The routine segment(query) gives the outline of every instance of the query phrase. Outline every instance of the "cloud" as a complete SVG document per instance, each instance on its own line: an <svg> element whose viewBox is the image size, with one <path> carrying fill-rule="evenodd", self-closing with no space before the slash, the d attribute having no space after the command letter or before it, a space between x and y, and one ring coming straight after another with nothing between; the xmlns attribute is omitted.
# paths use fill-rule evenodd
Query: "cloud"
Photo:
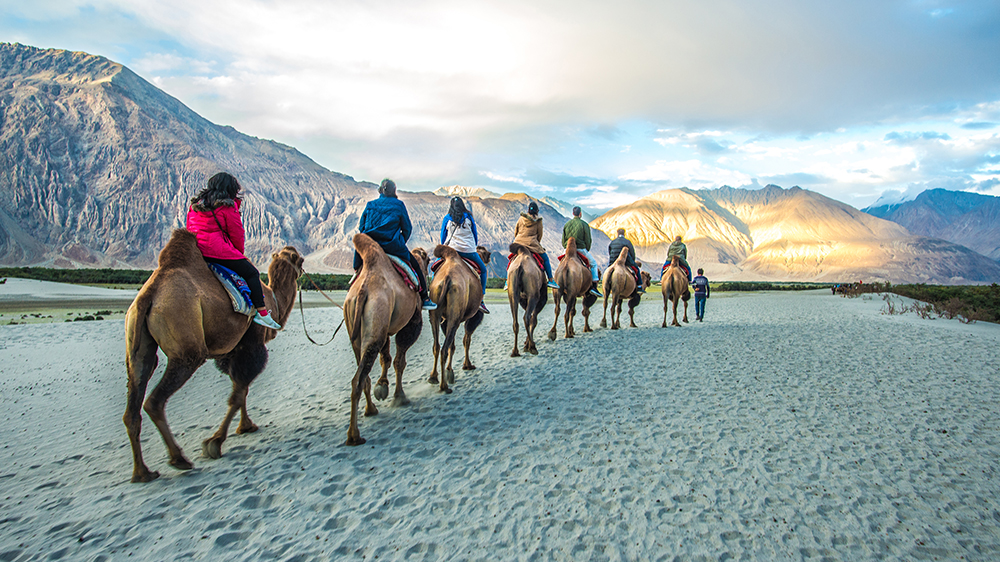
<svg viewBox="0 0 1000 562"><path fill-rule="evenodd" d="M998 124L994 122L969 122L960 126L964 129L971 130L983 130L996 128Z"/></svg>
<svg viewBox="0 0 1000 562"><path fill-rule="evenodd" d="M640 182L656 182L671 187L689 187L693 188L716 187L720 185L743 185L749 183L752 178L748 175L738 171L724 168L710 166L697 159L682 161L670 161L660 160L642 170L622 175L619 179Z"/></svg>
<svg viewBox="0 0 1000 562"><path fill-rule="evenodd" d="M951 136L945 133L931 132L923 132L919 133L911 132L890 132L884 136L883 141L894 142L901 144L910 144L915 142L933 140L951 140Z"/></svg>

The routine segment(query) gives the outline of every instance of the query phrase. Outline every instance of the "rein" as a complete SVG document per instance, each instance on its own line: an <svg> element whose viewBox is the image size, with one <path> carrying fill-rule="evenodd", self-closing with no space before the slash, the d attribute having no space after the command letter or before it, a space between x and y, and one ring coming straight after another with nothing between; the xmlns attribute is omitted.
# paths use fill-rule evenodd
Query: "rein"
<svg viewBox="0 0 1000 562"><path fill-rule="evenodd" d="M340 323L331 337L326 343L317 343L308 333L305 322L302 296L302 292L300 288L299 293L299 299L300 311L304 333L309 341L314 344L320 346L324 346L332 342L335 337L344 323L344 317L340 322ZM324 297L335 306L343 311L343 306L324 293L311 277L302 269L302 275L306 277L309 281L320 293Z"/></svg>

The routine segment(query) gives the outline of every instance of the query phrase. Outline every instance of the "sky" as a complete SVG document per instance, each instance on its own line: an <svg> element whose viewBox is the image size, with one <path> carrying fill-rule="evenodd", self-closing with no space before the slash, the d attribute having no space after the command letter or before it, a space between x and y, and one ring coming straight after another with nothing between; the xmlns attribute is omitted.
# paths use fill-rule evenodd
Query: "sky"
<svg viewBox="0 0 1000 562"><path fill-rule="evenodd" d="M403 190L421 191L455 184L558 198L599 212L666 188L800 186L860 208L938 187L1000 196L1000 2L925 0L754 1L432 0L61 0L0 0L0 41L89 52L123 64L213 122L291 145L328 169L372 182L391 176Z"/></svg>

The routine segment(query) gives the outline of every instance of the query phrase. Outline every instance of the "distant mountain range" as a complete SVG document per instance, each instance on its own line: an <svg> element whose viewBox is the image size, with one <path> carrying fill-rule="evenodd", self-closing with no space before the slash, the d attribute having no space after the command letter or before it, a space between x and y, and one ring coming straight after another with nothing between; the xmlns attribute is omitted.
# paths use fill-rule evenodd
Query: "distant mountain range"
<svg viewBox="0 0 1000 562"><path fill-rule="evenodd" d="M63 267L154 267L157 255L173 229L183 225L189 198L216 172L226 170L237 176L247 191L243 213L248 235L247 254L261 266L275 249L291 243L307 256L306 268L313 272L349 271L352 254L351 240L366 202L376 197L376 185L325 169L292 147L242 134L232 128L213 124L118 63L85 53L38 49L16 44L0 45L0 264ZM618 226L624 226L655 274L674 233L686 236L693 265L704 265L715 279L889 279L893 281L982 282L1000 279L1000 265L956 244L910 235L905 229L809 191L771 187L757 191L726 188L710 191L674 190L659 193L594 218L593 254L604 264L609 237ZM400 198L406 203L415 228L409 246L434 247L452 193L466 198L479 226L480 242L495 252L494 274L503 275L506 251L517 219L532 197L453 186L430 192L409 193L402 184ZM561 231L573 204L543 197L539 202L545 226L543 244L552 254L560 253Z"/></svg>
<svg viewBox="0 0 1000 562"><path fill-rule="evenodd" d="M1000 262L1000 197L941 189L931 189L920 193L915 199L891 204L876 204L862 210L867 213L900 224L912 233L946 240L965 246Z"/></svg>

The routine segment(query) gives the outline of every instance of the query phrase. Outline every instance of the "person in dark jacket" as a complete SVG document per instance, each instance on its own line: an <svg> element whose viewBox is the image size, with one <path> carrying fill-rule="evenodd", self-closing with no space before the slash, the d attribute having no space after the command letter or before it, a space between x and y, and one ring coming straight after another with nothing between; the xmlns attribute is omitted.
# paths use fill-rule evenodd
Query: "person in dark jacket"
<svg viewBox="0 0 1000 562"><path fill-rule="evenodd" d="M577 206L572 209L573 218L564 225L562 240L562 247L566 247L568 239L572 237L576 240L578 252L584 254L589 262L592 276L592 286L589 292L599 298L603 296L598 290L599 277L596 262L590 252L592 241L590 226L586 222L582 220L582 212L581 208Z"/></svg>
<svg viewBox="0 0 1000 562"><path fill-rule="evenodd" d="M405 245L412 232L412 225L405 205L397 197L395 183L390 179L384 179L379 188L380 197L367 203L359 222L359 232L366 234L379 244L386 253L397 257L409 263L419 278L420 284L419 293L422 300L424 310L432 310L438 308L428 296L428 286L423 270ZM363 263L359 254L355 250L353 266L356 272L362 267Z"/></svg>
<svg viewBox="0 0 1000 562"><path fill-rule="evenodd" d="M710 288L708 279L704 275L704 270L700 267L697 271L698 275L693 279L695 306L696 320L700 322L703 321L706 301L710 294Z"/></svg>
<svg viewBox="0 0 1000 562"><path fill-rule="evenodd" d="M609 254L610 258L609 265L614 263L620 255L623 248L627 247L629 250L626 260L626 264L636 275L640 280L637 284L637 290L640 294L645 292L642 287L641 278L638 272L638 267L636 266L634 245L625 237L625 229L619 228L617 231L617 237L610 242L609 247Z"/></svg>

